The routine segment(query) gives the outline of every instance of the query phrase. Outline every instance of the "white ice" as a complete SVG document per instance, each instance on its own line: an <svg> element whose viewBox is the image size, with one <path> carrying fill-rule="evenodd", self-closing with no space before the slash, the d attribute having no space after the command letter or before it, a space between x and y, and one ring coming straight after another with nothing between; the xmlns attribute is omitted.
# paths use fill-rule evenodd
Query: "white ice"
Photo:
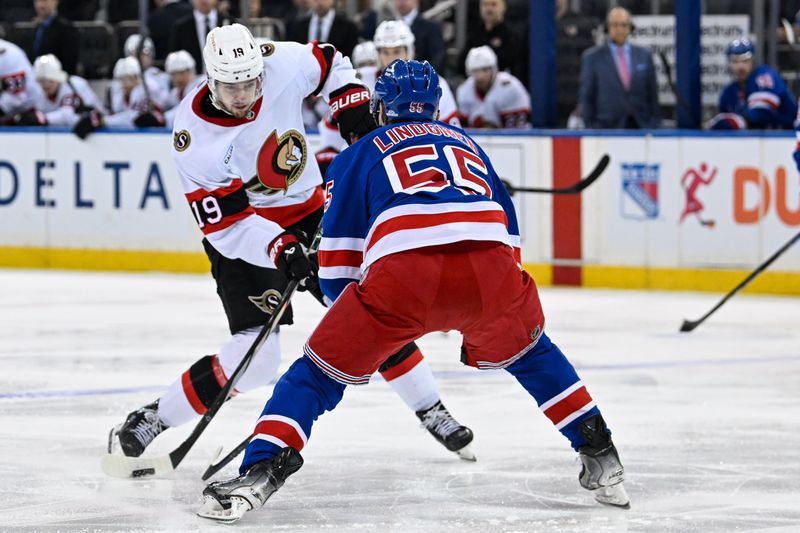
<svg viewBox="0 0 800 533"><path fill-rule="evenodd" d="M578 369L611 426L626 469L632 508L627 511L599 506L577 483L578 465L575 454L518 384L504 372L484 373L460 365L458 335L429 335L420 343L439 378L445 405L475 432L476 464L459 461L419 428L416 418L381 380L348 391L338 409L321 417L303 454L307 462L261 511L249 513L235 526L216 525L195 516L204 483L198 478L217 445L234 446L250 431L271 388L245 394L226 405L179 469L170 478L129 481L105 477L99 468L108 429L135 408L150 401L199 356L215 352L228 333L210 276L78 273L0 270L0 531L416 531L703 532L800 532L800 299L738 295L692 334L677 333L682 318L697 318L719 299L717 294L550 289L541 291L550 334ZM323 310L306 295L297 295L296 324L283 330L284 367L296 357ZM190 426L167 430L148 451L168 452L189 433ZM236 473L234 464L220 474L227 478Z"/></svg>

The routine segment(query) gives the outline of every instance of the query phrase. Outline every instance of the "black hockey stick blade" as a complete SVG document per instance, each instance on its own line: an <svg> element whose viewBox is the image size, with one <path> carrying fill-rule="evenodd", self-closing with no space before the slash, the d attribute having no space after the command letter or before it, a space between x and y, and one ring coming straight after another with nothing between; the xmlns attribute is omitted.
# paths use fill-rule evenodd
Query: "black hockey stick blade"
<svg viewBox="0 0 800 533"><path fill-rule="evenodd" d="M232 450L224 457L216 462L211 463L201 477L202 481L206 481L226 466L241 453L242 453L252 439L252 435L250 435Z"/></svg>
<svg viewBox="0 0 800 533"><path fill-rule="evenodd" d="M745 287L756 277L765 270L787 250L800 239L800 232L799 232L761 264L741 282L724 296L713 308L697 320L684 320L680 328L679 332L691 332L709 317L732 297Z"/></svg>
<svg viewBox="0 0 800 533"><path fill-rule="evenodd" d="M531 193L554 194L579 194L593 183L604 173L610 162L610 158L608 154L604 154L600 159L592 171L585 177L571 186L554 188L526 187L517 187L504 180L502 180L511 196L518 192Z"/></svg>

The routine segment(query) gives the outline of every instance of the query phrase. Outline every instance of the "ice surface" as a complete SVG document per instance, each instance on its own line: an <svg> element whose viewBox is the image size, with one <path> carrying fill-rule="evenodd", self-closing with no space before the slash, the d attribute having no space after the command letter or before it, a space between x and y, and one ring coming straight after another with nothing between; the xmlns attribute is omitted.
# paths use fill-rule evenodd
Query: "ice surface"
<svg viewBox="0 0 800 533"><path fill-rule="evenodd" d="M266 388L243 395L226 405L179 469L169 478L130 481L106 478L99 469L108 429L133 409L151 400L200 355L214 353L227 336L226 322L210 276L76 273L0 270L0 531L415 531L703 532L757 531L771 533L800 531L800 299L738 295L692 334L677 333L682 319L699 317L720 298L714 294L548 289L541 291L551 335L577 367L610 424L627 471L630 511L601 507L576 483L579 466L574 453L513 379L503 372L483 373L458 364L459 335L432 334L419 342L439 378L445 403L457 417L475 431L476 464L460 461L433 441L386 384L376 379L368 386L349 390L338 410L321 417L303 454L307 462L260 512L248 514L234 526L216 525L195 516L204 483L198 478L217 445L234 446L249 432L270 390ZM296 296L296 325L283 329L284 367L295 357L323 310L304 294ZM189 433L189 426L168 431L151 446L154 451L168 452ZM220 475L234 474L233 465Z"/></svg>

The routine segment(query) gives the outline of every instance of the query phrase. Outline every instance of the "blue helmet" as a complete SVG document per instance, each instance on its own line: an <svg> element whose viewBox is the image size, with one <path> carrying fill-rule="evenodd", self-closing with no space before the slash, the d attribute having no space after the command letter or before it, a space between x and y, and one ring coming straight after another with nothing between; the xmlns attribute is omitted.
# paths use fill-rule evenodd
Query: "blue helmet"
<svg viewBox="0 0 800 533"><path fill-rule="evenodd" d="M383 104L387 122L394 122L402 120L423 121L434 120L438 108L442 90L439 83L439 76L431 65L427 62L395 60L384 71L376 82L370 104L370 111L377 120L381 101Z"/></svg>
<svg viewBox="0 0 800 533"><path fill-rule="evenodd" d="M729 45L727 49L727 55L730 59L731 56L745 56L745 58L753 57L755 51L754 46L748 38L734 39Z"/></svg>

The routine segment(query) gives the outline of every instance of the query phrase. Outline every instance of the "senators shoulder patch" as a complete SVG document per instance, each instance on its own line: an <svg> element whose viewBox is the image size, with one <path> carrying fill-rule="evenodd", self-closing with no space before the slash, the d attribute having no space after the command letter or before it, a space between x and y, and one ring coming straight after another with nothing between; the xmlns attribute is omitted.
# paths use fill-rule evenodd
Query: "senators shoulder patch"
<svg viewBox="0 0 800 533"><path fill-rule="evenodd" d="M190 145L191 141L191 136L187 130L181 130L181 131L174 133L174 147L176 151L181 152L185 151Z"/></svg>
<svg viewBox="0 0 800 533"><path fill-rule="evenodd" d="M275 52L275 45L271 43L264 43L260 45L260 48L262 57L267 57L271 55Z"/></svg>

